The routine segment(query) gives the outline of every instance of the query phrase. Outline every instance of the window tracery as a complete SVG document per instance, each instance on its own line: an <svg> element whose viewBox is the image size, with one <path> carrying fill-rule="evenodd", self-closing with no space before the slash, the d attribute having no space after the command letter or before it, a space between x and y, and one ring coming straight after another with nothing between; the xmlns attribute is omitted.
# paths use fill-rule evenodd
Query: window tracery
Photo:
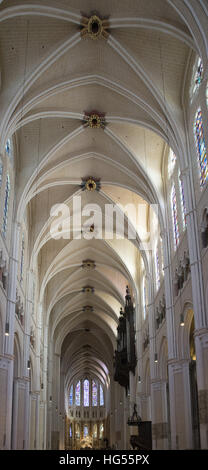
<svg viewBox="0 0 208 470"><path fill-rule="evenodd" d="M197 57L193 68L193 72L192 77L190 91L190 97L193 98L193 97L199 88L201 83L203 79L203 63L201 58L199 57Z"/></svg>
<svg viewBox="0 0 208 470"><path fill-rule="evenodd" d="M9 138L6 143L5 148L6 153L9 157L11 154L11 139Z"/></svg>
<svg viewBox="0 0 208 470"><path fill-rule="evenodd" d="M183 230L187 229L186 228L186 209L185 202L184 187L183 182L181 178L181 176L179 173L179 187L180 191L181 207L182 218Z"/></svg>
<svg viewBox="0 0 208 470"><path fill-rule="evenodd" d="M22 283L23 279L23 275L24 261L25 251L25 247L24 232L22 235L21 250L20 267L20 283Z"/></svg>
<svg viewBox="0 0 208 470"><path fill-rule="evenodd" d="M69 399L69 405L72 406L73 404L73 383L70 388Z"/></svg>
<svg viewBox="0 0 208 470"><path fill-rule="evenodd" d="M81 402L81 383L80 381L78 382L77 383L75 391L75 402L76 406L80 406Z"/></svg>
<svg viewBox="0 0 208 470"><path fill-rule="evenodd" d="M175 184L173 184L171 194L171 198L172 216L173 229L174 239L174 245L175 249L176 249L179 243L179 234L178 217L177 204L176 195L176 191Z"/></svg>
<svg viewBox="0 0 208 470"><path fill-rule="evenodd" d="M100 383L100 406L104 406L104 393L102 385Z"/></svg>
<svg viewBox="0 0 208 470"><path fill-rule="evenodd" d="M10 190L10 178L8 173L7 175L6 182L5 195L4 208L3 217L2 234L5 239L6 237L6 235L8 223L8 212L9 208Z"/></svg>
<svg viewBox="0 0 208 470"><path fill-rule="evenodd" d="M155 255L155 266L156 282L156 289L158 290L160 286L160 269L159 254L158 245L156 246Z"/></svg>
<svg viewBox="0 0 208 470"><path fill-rule="evenodd" d="M98 404L98 399L97 394L98 396L97 389L97 384L94 379L92 382L92 406L97 406Z"/></svg>
<svg viewBox="0 0 208 470"><path fill-rule="evenodd" d="M90 380L86 379L85 378L83 386L84 388L84 407L89 407L90 395L89 385L89 381Z"/></svg>
<svg viewBox="0 0 208 470"><path fill-rule="evenodd" d="M204 133L204 129L201 109L199 108L196 114L194 124L194 132L196 149L198 157L199 166L200 174L200 184L201 188L203 187L208 178L208 173L207 154Z"/></svg>

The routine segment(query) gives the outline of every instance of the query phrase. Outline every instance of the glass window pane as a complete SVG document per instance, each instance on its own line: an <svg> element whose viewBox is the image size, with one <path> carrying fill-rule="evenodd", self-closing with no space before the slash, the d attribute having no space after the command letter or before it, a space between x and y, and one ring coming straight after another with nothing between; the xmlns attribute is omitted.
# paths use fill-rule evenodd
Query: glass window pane
<svg viewBox="0 0 208 470"><path fill-rule="evenodd" d="M81 393L81 386L80 381L79 381L76 386L75 395L75 402L76 406L80 406L81 395L80 391Z"/></svg>
<svg viewBox="0 0 208 470"><path fill-rule="evenodd" d="M86 425L84 425L84 437L86 438L88 435L88 426Z"/></svg>
<svg viewBox="0 0 208 470"><path fill-rule="evenodd" d="M102 385L100 385L100 406L104 406L104 393Z"/></svg>
<svg viewBox="0 0 208 470"><path fill-rule="evenodd" d="M84 381L84 405L85 407L89 407L89 381L90 380L86 379Z"/></svg>
<svg viewBox="0 0 208 470"><path fill-rule="evenodd" d="M92 384L92 406L98 406L97 399L97 384L93 379Z"/></svg>
<svg viewBox="0 0 208 470"><path fill-rule="evenodd" d="M174 239L174 244L175 250L178 245L179 241L179 237L178 218L177 209L176 194L175 185L173 185L171 195L172 214L173 227Z"/></svg>
<svg viewBox="0 0 208 470"><path fill-rule="evenodd" d="M203 187L208 177L207 154L206 150L204 134L204 129L203 125L201 109L200 108L196 114L196 116L194 125L194 129L196 148L198 156L200 175L200 186Z"/></svg>
<svg viewBox="0 0 208 470"><path fill-rule="evenodd" d="M72 406L73 404L73 386L72 384L70 388L69 401L69 405Z"/></svg>

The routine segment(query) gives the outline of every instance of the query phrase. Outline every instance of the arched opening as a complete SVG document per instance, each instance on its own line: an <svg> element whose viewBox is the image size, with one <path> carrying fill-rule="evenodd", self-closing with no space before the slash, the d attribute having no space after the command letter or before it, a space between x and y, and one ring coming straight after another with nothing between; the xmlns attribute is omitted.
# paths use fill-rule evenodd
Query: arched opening
<svg viewBox="0 0 208 470"><path fill-rule="evenodd" d="M192 422L193 439L194 449L200 449L200 430L199 417L198 394L197 382L196 367L196 356L194 336L194 316L193 316L190 328L189 338L190 356L190 363L189 367L190 377L190 384L191 400Z"/></svg>
<svg viewBox="0 0 208 470"><path fill-rule="evenodd" d="M202 219L201 234L202 248L206 248L208 245L208 210L206 209L205 208Z"/></svg>
<svg viewBox="0 0 208 470"><path fill-rule="evenodd" d="M12 413L12 434L11 438L12 444L12 449L16 449L18 444L17 443L18 421L18 381L20 365L19 345L17 336L15 334L14 345L14 353L13 351L14 358L14 362L13 383L13 392Z"/></svg>

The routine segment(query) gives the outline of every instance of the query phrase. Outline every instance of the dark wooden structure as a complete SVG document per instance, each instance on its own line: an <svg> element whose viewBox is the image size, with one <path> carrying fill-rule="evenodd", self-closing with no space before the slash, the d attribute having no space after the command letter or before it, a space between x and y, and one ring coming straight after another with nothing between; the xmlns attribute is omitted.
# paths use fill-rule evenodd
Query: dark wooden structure
<svg viewBox="0 0 208 470"><path fill-rule="evenodd" d="M132 417L129 419L127 424L133 428L133 433L131 433L130 438L130 443L133 449L144 450L151 450L152 448L152 425L151 421L142 421L140 417L138 415L136 409L136 403L134 406L134 411Z"/></svg>
<svg viewBox="0 0 208 470"><path fill-rule="evenodd" d="M125 305L124 312L121 308L120 312L119 323L117 329L117 350L115 351L114 362L114 380L118 382L121 386L125 387L127 392L129 385L129 374L130 370L134 375L137 361L136 358L135 337L135 333L134 320L135 313L133 305L128 286L127 286L126 290Z"/></svg>

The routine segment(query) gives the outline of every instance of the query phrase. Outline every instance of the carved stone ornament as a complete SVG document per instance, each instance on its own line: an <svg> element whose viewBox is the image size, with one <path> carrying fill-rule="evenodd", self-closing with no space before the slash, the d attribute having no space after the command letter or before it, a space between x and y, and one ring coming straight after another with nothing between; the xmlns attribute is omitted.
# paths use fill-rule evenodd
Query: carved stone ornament
<svg viewBox="0 0 208 470"><path fill-rule="evenodd" d="M85 286L84 288L83 286L82 292L85 293L94 293L94 287L89 286Z"/></svg>
<svg viewBox="0 0 208 470"><path fill-rule="evenodd" d="M86 190L91 192L95 191L99 191L101 187L101 185L100 180L90 176L91 177L85 178L87 179L82 179L81 187L82 191Z"/></svg>
<svg viewBox="0 0 208 470"><path fill-rule="evenodd" d="M84 127L88 127L92 129L94 129L105 128L106 124L105 117L105 113L101 113L97 111L91 111L89 112L87 111L84 112L83 121L82 120Z"/></svg>
<svg viewBox="0 0 208 470"><path fill-rule="evenodd" d="M91 270L95 269L96 267L95 262L92 260L86 259L88 260L84 260L82 264L82 268L90 271Z"/></svg>
<svg viewBox="0 0 208 470"><path fill-rule="evenodd" d="M88 312L89 313L93 312L93 307L88 305L87 305L83 307L83 312Z"/></svg>
<svg viewBox="0 0 208 470"><path fill-rule="evenodd" d="M83 16L81 22L81 37L85 39L89 38L90 39L95 40L102 39L102 38L107 40L109 35L108 29L109 27L109 21L106 19L101 19L97 14L93 14L91 17L87 17Z"/></svg>

